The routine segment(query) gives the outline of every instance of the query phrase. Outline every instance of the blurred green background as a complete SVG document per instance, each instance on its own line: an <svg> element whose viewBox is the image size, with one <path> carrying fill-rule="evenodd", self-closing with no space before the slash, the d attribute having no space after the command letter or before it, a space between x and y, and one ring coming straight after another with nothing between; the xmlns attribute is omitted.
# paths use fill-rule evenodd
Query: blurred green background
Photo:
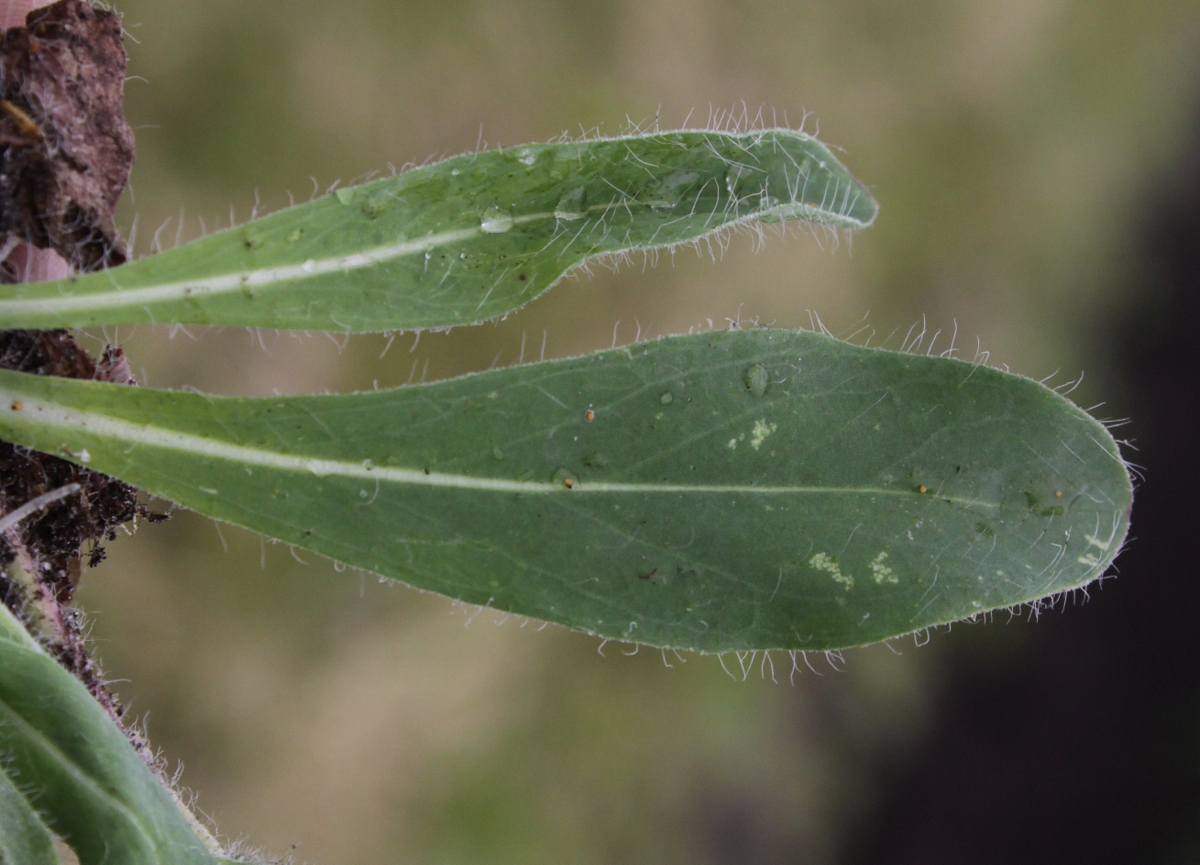
<svg viewBox="0 0 1200 865"><path fill-rule="evenodd" d="M834 146L882 204L878 224L849 241L796 231L756 252L749 237L734 237L719 261L684 250L651 270L636 266L570 279L505 322L414 339L139 328L93 335L122 343L143 383L235 394L343 390L437 378L538 356L555 357L731 320L809 327L811 310L836 334L867 324L894 347L915 321L972 357L980 344L994 363L1056 384L1089 372L1076 400L1121 406L1121 383L1100 334L1136 301L1124 294L1134 225L1184 147L1200 106L1200 9L1194 0L981 0L750 2L746 0L338 0L123 0L130 64L126 108L138 140L138 162L118 219L141 255L283 205L375 171L476 148L546 140L562 132L620 134L633 122L704 125L714 116L801 122ZM225 836L317 863L614 863L835 862L877 800L881 774L922 737L939 696L948 653L1002 666L1026 633L1001 621L943 632L919 649L911 639L793 668L787 656L714 659L641 652L569 632L466 608L272 545L250 534L182 513L116 543L80 593L104 665L157 744Z"/></svg>

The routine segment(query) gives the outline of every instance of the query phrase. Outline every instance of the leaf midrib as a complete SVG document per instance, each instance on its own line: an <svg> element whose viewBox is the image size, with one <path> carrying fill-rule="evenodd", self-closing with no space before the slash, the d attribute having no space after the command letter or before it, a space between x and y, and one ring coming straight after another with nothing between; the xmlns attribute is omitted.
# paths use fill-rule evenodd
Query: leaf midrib
<svg viewBox="0 0 1200 865"><path fill-rule="evenodd" d="M359 462L287 454L123 420L80 410L70 410L58 404L33 397L22 397L19 423L69 429L125 443L134 443L247 465L317 476L334 476L380 482L504 493L582 495L604 493L647 494L859 495L918 496L923 494L904 489L866 486L644 483L576 480L571 488L554 481L510 480L391 466L365 466ZM1000 503L938 494L938 498L969 507L999 508ZM17 414L9 407L14 400L6 397L0 403L5 411Z"/></svg>

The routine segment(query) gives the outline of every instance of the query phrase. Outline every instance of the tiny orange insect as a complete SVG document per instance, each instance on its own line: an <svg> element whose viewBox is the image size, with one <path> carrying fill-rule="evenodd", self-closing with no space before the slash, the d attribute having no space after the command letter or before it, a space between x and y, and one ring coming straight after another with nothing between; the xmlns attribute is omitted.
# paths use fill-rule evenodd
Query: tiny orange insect
<svg viewBox="0 0 1200 865"><path fill-rule="evenodd" d="M12 411L19 411L23 410L23 403L18 400L12 402L11 407Z"/></svg>
<svg viewBox="0 0 1200 865"><path fill-rule="evenodd" d="M591 423L595 418L595 414L593 410L589 408L589 409L585 411L584 418L585 422Z"/></svg>
<svg viewBox="0 0 1200 865"><path fill-rule="evenodd" d="M563 478L563 484L567 489L571 489L574 487L575 483L574 479L569 477Z"/></svg>
<svg viewBox="0 0 1200 865"><path fill-rule="evenodd" d="M917 490L919 494L925 494L928 492L928 488L923 484L920 484Z"/></svg>

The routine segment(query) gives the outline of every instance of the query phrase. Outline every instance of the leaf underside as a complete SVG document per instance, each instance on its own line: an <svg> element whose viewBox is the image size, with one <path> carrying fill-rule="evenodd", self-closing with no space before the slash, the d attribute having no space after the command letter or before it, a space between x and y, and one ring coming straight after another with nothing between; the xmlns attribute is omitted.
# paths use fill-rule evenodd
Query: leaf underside
<svg viewBox="0 0 1200 865"><path fill-rule="evenodd" d="M713 651L771 648L825 650L868 643L1083 586L1103 573L1124 539L1132 492L1128 473L1108 431L1067 400L1032 380L960 361L860 348L812 333L762 329L674 337L579 358L526 365L389 391L276 398L233 398L0 373L0 435L16 443L71 458L200 512L430 591L609 637L665 647Z"/></svg>
<svg viewBox="0 0 1200 865"><path fill-rule="evenodd" d="M798 220L835 227L859 228L874 220L876 202L821 143L803 133L774 129L743 134L685 131L568 143L524 146L460 156L328 196L114 269L60 281L0 287L0 329L66 327L143 323L196 324L361 332L441 328L482 322L517 310L589 258L690 243L741 223Z"/></svg>
<svg viewBox="0 0 1200 865"><path fill-rule="evenodd" d="M0 604L0 785L0 861L20 865L58 862L49 830L63 838L77 854L81 865L119 862L134 865L212 865L215 861L188 825L181 812L114 723L78 680L38 647L4 605Z"/></svg>

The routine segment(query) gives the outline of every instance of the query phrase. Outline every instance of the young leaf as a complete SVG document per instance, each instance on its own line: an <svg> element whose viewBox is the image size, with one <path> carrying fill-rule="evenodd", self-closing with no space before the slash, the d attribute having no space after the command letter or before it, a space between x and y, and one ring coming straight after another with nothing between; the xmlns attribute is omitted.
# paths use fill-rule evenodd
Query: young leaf
<svg viewBox="0 0 1200 865"><path fill-rule="evenodd" d="M336 193L119 268L60 281L0 287L0 329L156 323L186 323L361 332L447 327L480 322L509 313L541 294L570 269L595 256L688 243L748 221L803 220L829 226L855 228L871 223L877 208L871 197L821 143L803 133L774 129L742 134L688 131L512 148L460 156Z"/></svg>
<svg viewBox="0 0 1200 865"><path fill-rule="evenodd" d="M28 800L0 764L0 862L4 865L59 865L59 860L54 848L53 836L34 810Z"/></svg>
<svg viewBox="0 0 1200 865"><path fill-rule="evenodd" d="M4 605L0 603L0 757L6 776L15 780L22 795L29 797L46 823L74 849L82 865L119 862L131 865L212 865L215 861L158 780L154 777L122 733L82 685L32 640ZM9 830L14 825L4 813L4 792L0 789L0 853L6 853L5 842L16 840ZM37 858L16 858L3 861L37 863Z"/></svg>
<svg viewBox="0 0 1200 865"><path fill-rule="evenodd" d="M1103 427L1056 393L1028 379L964 362L861 348L812 333L762 330L680 336L574 359L526 365L391 391L284 398L229 398L6 373L0 376L0 436L76 460L206 514L431 591L618 639L707 651L768 648L828 649L866 643L1083 586L1102 574L1125 538L1132 486L1116 446Z"/></svg>

